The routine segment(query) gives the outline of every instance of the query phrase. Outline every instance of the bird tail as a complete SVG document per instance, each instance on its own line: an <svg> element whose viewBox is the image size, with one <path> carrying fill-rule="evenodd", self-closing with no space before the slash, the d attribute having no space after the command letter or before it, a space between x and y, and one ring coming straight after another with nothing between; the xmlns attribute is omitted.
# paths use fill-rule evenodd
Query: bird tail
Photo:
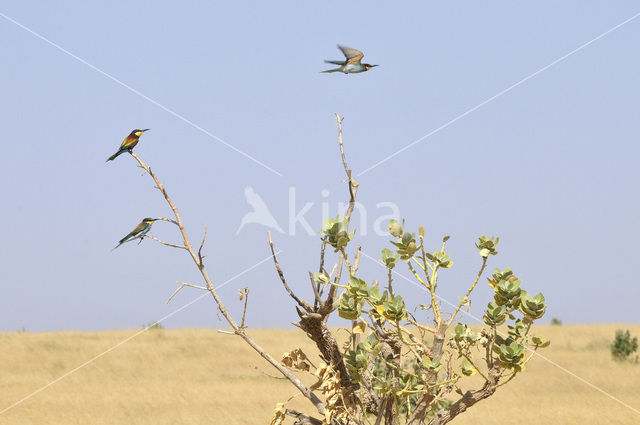
<svg viewBox="0 0 640 425"><path fill-rule="evenodd" d="M112 251L116 249L122 245L122 243L120 243L113 248L112 248L111 252Z"/></svg>
<svg viewBox="0 0 640 425"><path fill-rule="evenodd" d="M346 65L346 61L327 60L326 60L324 62L326 63L338 65L342 65L342 66Z"/></svg>
<svg viewBox="0 0 640 425"><path fill-rule="evenodd" d="M106 162L111 161L118 157L118 156L124 152L126 151L124 150L120 150L114 154L107 159Z"/></svg>
<svg viewBox="0 0 640 425"><path fill-rule="evenodd" d="M327 73L340 72L342 71L342 67L338 67L338 68L322 71L320 72L323 73Z"/></svg>

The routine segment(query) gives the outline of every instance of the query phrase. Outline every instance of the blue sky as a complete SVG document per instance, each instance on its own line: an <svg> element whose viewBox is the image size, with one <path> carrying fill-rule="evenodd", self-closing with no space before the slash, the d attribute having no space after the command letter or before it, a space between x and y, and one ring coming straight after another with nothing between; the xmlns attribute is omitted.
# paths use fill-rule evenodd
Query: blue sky
<svg viewBox="0 0 640 425"><path fill-rule="evenodd" d="M324 201L333 215L347 195L337 149L334 111L344 116L344 137L351 168L360 172L640 12L633 1L499 2L415 2L391 5L362 2L326 2L319 6L298 2L255 4L244 2L64 2L0 1L0 12L281 173L276 175L163 109L43 41L0 16L2 102L1 160L0 331L133 328L165 316L201 294L187 289L165 305L178 280L201 283L186 254L148 241L109 250L145 216L168 216L170 212L150 181L126 154L109 164L103 163L132 128L151 128L135 150L159 175L178 205L194 241L208 225L207 268L218 285L269 257L265 227L252 223L235 235L242 218L251 209L243 196L248 185L261 196L283 228L287 227L291 188L296 188L296 210L313 201L305 219L319 230ZM466 289L481 261L473 242L482 234L501 236L500 253L488 266L514 269L530 292L542 291L550 304L546 320L557 316L567 323L638 322L637 245L640 229L638 118L640 61L637 54L640 31L639 17L361 176L360 202L367 208L369 233L353 241L375 258L390 239L370 232L379 202L394 202L409 229L424 225L432 250L447 233L454 267L441 275L441 296L454 302ZM287 326L295 317L292 301L286 297L268 260L225 286L219 291L234 314L241 312L236 289L250 286L248 325L254 327ZM309 236L298 226L295 234L273 234L291 287L309 297L307 271L317 269L318 236ZM337 43L364 50L365 61L381 65L361 75L321 74L324 59L340 59ZM204 298L163 322L166 327L220 327L212 300ZM492 292L483 281L472 301L472 313L479 317ZM368 281L383 278L383 270L371 260L362 260L361 277ZM157 223L154 234L175 242L179 236L169 224ZM411 299L422 300L421 291L398 278L397 284Z"/></svg>

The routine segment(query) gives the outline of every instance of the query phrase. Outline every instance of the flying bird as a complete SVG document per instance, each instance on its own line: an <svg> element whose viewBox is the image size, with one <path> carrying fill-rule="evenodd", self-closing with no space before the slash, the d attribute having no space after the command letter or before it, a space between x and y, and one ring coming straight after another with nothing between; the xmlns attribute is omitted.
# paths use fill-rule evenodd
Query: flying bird
<svg viewBox="0 0 640 425"><path fill-rule="evenodd" d="M140 136L145 132L150 129L144 129L142 130L138 129L134 129L123 141L118 151L107 159L107 162L115 159L121 154L125 152L131 152L134 147L138 144Z"/></svg>
<svg viewBox="0 0 640 425"><path fill-rule="evenodd" d="M144 237L149 231L153 223L157 219L149 218L144 218L141 223L136 226L132 231L119 241L118 245L111 250L114 250L124 243L136 239L140 239L140 244Z"/></svg>
<svg viewBox="0 0 640 425"><path fill-rule="evenodd" d="M337 46L342 52L347 60L343 61L339 61L325 60L325 63L329 63L337 65L341 65L337 68L323 71L320 71L323 73L342 72L346 74L365 72L378 65L372 65L365 63L361 63L364 54L358 50L339 45Z"/></svg>

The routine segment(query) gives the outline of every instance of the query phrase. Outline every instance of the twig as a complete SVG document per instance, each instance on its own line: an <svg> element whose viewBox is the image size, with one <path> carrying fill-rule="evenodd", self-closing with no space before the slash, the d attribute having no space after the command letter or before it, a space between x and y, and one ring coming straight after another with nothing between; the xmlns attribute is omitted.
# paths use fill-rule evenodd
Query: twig
<svg viewBox="0 0 640 425"><path fill-rule="evenodd" d="M207 233L207 228L205 224L204 228L204 232L202 240L200 246L198 250L198 257L200 266L204 265L203 264L203 260L205 256L202 255L202 249L204 245L206 239Z"/></svg>
<svg viewBox="0 0 640 425"><path fill-rule="evenodd" d="M249 292L250 292L248 288L247 287L240 289L241 297L244 295L244 304L242 318L240 327L244 329L245 328L245 320L247 308Z"/></svg>
<svg viewBox="0 0 640 425"><path fill-rule="evenodd" d="M321 296L319 292L316 284L314 280L313 275L310 271L309 276L311 285L314 295L315 300L314 303L314 311L316 310L318 305L322 302Z"/></svg>
<svg viewBox="0 0 640 425"><path fill-rule="evenodd" d="M296 418L297 420L294 424L307 425L321 425L325 423L323 421L294 410L286 409L285 412L286 415Z"/></svg>
<svg viewBox="0 0 640 425"><path fill-rule="evenodd" d="M186 249L186 247L184 246L171 243L165 242L157 238L150 234L148 234L143 237L147 237L154 240L159 243L163 244L163 245L175 248L182 249Z"/></svg>
<svg viewBox="0 0 640 425"><path fill-rule="evenodd" d="M470 287L466 293L465 297L461 301L454 312L449 320L448 324L451 325L451 324L462 307L465 303L471 293L477 284L486 266L487 262L487 257L483 257L482 265L477 275L475 280Z"/></svg>
<svg viewBox="0 0 640 425"><path fill-rule="evenodd" d="M257 366L253 366L251 367L264 375L274 379L281 380L286 380L286 378L285 377L272 375L264 371Z"/></svg>
<svg viewBox="0 0 640 425"><path fill-rule="evenodd" d="M323 237L321 246L320 255L319 273L323 273L324 271L325 253L326 243L326 238ZM316 291L319 295L320 299L322 295L324 290L324 287L321 288L321 284L317 283L316 287ZM314 303L314 309L316 311L321 301L317 299Z"/></svg>
<svg viewBox="0 0 640 425"><path fill-rule="evenodd" d="M276 269L282 283L285 289L290 296L297 302L300 307L304 308L308 312L312 310L309 304L297 297L290 288L287 283L282 270L277 259L274 246L271 235L271 231L268 231L268 238L269 244Z"/></svg>
<svg viewBox="0 0 640 425"><path fill-rule="evenodd" d="M356 180L352 178L352 172L347 163L346 157L344 152L343 139L342 122L344 118L342 118L335 112L338 128L338 138L340 149L341 156L343 164L348 181L350 196L349 206L347 211L345 215L345 218L349 223L352 212L354 211L356 195L358 188L359 184Z"/></svg>
<svg viewBox="0 0 640 425"><path fill-rule="evenodd" d="M168 304L185 286L187 286L203 290L207 290L207 288L205 287L194 285L188 283L177 281L180 285L172 294L167 300L164 304Z"/></svg>
<svg viewBox="0 0 640 425"><path fill-rule="evenodd" d="M189 253L192 259L198 268L206 284L206 288L211 294L218 307L219 310L233 330L235 335L239 336L261 356L280 372L284 376L314 405L320 414L324 414L325 407L323 402L308 387L304 385L300 379L282 365L251 338L246 333L244 329L239 327L226 308L214 287L206 269L203 264L199 262L198 256L192 247L179 213L178 209L153 171L135 153L130 152L131 156L135 158L141 168L145 170L154 181L157 189L161 192L175 216L175 223L178 227L183 238L185 250Z"/></svg>
<svg viewBox="0 0 640 425"><path fill-rule="evenodd" d="M169 218L161 217L160 217L155 219L157 221L164 221L172 223L178 226L178 223L174 220Z"/></svg>
<svg viewBox="0 0 640 425"><path fill-rule="evenodd" d="M340 254L338 264L337 263L336 273L333 284L330 286L327 297L325 301L325 308L331 309L335 295L341 276L343 265L344 258L341 252Z"/></svg>

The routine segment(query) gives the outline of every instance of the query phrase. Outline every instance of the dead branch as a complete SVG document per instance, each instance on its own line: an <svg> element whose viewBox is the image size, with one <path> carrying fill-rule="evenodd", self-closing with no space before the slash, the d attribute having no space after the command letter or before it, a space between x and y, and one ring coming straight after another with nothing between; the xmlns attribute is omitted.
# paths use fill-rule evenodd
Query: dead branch
<svg viewBox="0 0 640 425"><path fill-rule="evenodd" d="M354 209L355 205L356 194L358 189L359 183L354 179L353 179L351 170L348 166L345 154L344 152L343 139L342 122L344 118L342 118L335 112L338 128L338 138L340 149L341 156L344 169L347 176L349 188L350 198L349 205L346 215L345 213L345 218L348 222Z"/></svg>
<svg viewBox="0 0 640 425"><path fill-rule="evenodd" d="M244 304L242 318L240 327L244 329L245 327L245 320L247 308L249 294L250 290L246 287L240 290L239 289L240 293L241 301L244 297Z"/></svg>
<svg viewBox="0 0 640 425"><path fill-rule="evenodd" d="M316 311L318 306L322 301L320 293L319 294L318 289L319 283L317 286L314 280L313 274L309 271L309 276L311 285L314 295L314 311Z"/></svg>
<svg viewBox="0 0 640 425"><path fill-rule="evenodd" d="M189 254L199 270L206 284L207 291L210 292L219 310L233 330L235 334L239 336L261 356L273 366L295 386L316 408L320 414L324 414L324 403L290 371L283 366L251 338L246 334L245 330L238 325L228 311L218 294L212 282L204 265L193 248L191 244L177 207L156 175L147 164L142 161L135 153L130 152L131 156L135 158L141 168L143 168L155 182L155 186L162 194L172 211L175 217L175 223L178 227L182 236L185 249Z"/></svg>
<svg viewBox="0 0 640 425"><path fill-rule="evenodd" d="M300 412L294 410L286 409L285 412L286 415L293 417L297 419L294 423L294 425L321 425L324 423L323 421L304 414Z"/></svg>
<svg viewBox="0 0 640 425"><path fill-rule="evenodd" d="M325 256L326 242L326 238L323 237L320 252L320 260L319 269L318 273L322 273L326 270L324 268ZM322 288L320 283L317 283L316 287L316 291L319 295L321 297L325 288L323 286ZM314 303L314 310L317 310L318 307L320 302L321 301L317 300Z"/></svg>
<svg viewBox="0 0 640 425"><path fill-rule="evenodd" d="M207 290L207 288L205 287L190 284L183 282L178 281L177 283L181 284L180 285L172 294L167 300L164 304L168 304L185 286L191 287L203 290Z"/></svg>
<svg viewBox="0 0 640 425"><path fill-rule="evenodd" d="M359 266L361 253L361 246L358 246L356 251L356 255L355 260L353 266L353 275L355 276L357 274Z"/></svg>
<svg viewBox="0 0 640 425"><path fill-rule="evenodd" d="M166 246L167 246L180 249L186 249L186 247L184 246L171 243L165 242L157 238L150 234L148 234L144 236L156 241L157 242Z"/></svg>
<svg viewBox="0 0 640 425"><path fill-rule="evenodd" d="M270 231L268 231L268 238L269 244L276 269L279 277L285 289L290 296L296 301L299 306L303 308L308 312L312 311L311 306L307 303L296 296L290 288L287 283L283 272L280 266L276 255L275 250Z"/></svg>
<svg viewBox="0 0 640 425"><path fill-rule="evenodd" d="M168 218L162 217L161 217L154 219L157 221L164 221L172 223L177 226L178 226L178 224L175 220ZM138 166L138 167L143 168L143 167Z"/></svg>
<svg viewBox="0 0 640 425"><path fill-rule="evenodd" d="M202 264L205 256L202 255L202 249L205 243L206 238L207 234L207 228L205 224L204 229L204 231L202 240L198 250L198 255L199 263Z"/></svg>
<svg viewBox="0 0 640 425"><path fill-rule="evenodd" d="M286 380L287 378L280 376L273 375L266 372L261 369L257 366L253 365L252 368L264 375L271 378L278 380Z"/></svg>
<svg viewBox="0 0 640 425"><path fill-rule="evenodd" d="M336 269L336 273L332 286L331 284L326 299L320 309L324 314L328 314L334 310L334 300L336 291L341 278L342 270L344 261L344 257L341 251L339 257L338 263Z"/></svg>

